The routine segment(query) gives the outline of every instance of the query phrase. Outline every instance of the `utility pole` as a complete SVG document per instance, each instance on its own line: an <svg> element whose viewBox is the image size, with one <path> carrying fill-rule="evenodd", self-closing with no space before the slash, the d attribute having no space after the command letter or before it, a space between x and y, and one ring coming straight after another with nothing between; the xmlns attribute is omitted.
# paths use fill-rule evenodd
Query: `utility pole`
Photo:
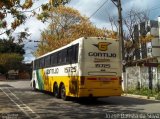
<svg viewBox="0 0 160 119"><path fill-rule="evenodd" d="M120 45L121 49L120 47L121 53L121 59L123 64L122 65L122 70L124 74L125 70L125 65L124 67L125 62L125 59L124 46L123 31L122 17L122 13L121 0L111 0L117 8L118 10L118 19L119 27L118 34Z"/></svg>

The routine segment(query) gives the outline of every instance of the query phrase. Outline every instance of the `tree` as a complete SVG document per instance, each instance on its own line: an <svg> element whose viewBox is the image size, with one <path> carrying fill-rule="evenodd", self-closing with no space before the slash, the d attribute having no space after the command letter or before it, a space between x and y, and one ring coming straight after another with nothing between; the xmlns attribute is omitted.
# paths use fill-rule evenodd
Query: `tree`
<svg viewBox="0 0 160 119"><path fill-rule="evenodd" d="M134 34L133 35L134 31L134 26L140 23L145 22L150 19L149 18L148 16L149 16L147 12L148 11L138 10L133 8L131 9L128 11L127 10L127 15L126 16L123 20L123 22L125 26L127 29L128 37L126 38L131 39L133 40Z"/></svg>
<svg viewBox="0 0 160 119"><path fill-rule="evenodd" d="M24 24L28 17L32 16L36 15L35 9L27 11L27 10L31 8L34 2L39 2L36 0L24 0L23 2L20 0L1 0L0 3L0 31L0 35L5 34L9 36L11 36L13 32L14 32L16 28L22 24ZM56 7L60 5L60 4L64 4L63 5L69 2L69 0L48 0L48 3L41 6L42 10L43 11L45 7L49 8L52 7ZM20 36L23 38L26 38L27 34L28 31L23 31L25 32L20 32ZM10 16L14 19L13 22L12 21L10 25L9 22L6 21L6 19L9 15ZM30 11L30 15L29 15L25 13L29 13ZM10 26L12 27L9 27ZM22 34L24 35L21 35Z"/></svg>
<svg viewBox="0 0 160 119"><path fill-rule="evenodd" d="M27 28L23 31L18 33L18 35L15 40L12 34L16 29L18 27L26 22L27 18L31 17L30 16L36 16L35 9L29 10L32 6L34 2L37 2L37 0L26 0L22 1L18 0L1 0L0 3L0 35L5 34L8 36L8 39L0 39L0 60L1 64L0 65L0 69L2 72L6 72L10 69L17 69L20 65L20 64L23 59L23 54L25 53L22 45L21 44L30 34L29 35L28 30ZM42 10L42 14L44 9L45 11L45 7L50 8L59 6L61 4L65 5L64 4L68 3L68 0L48 0L49 3L45 4L41 6ZM6 19L9 15L10 16L14 19L13 22L10 20L11 21L10 25L6 20ZM28 16L28 12L32 13ZM40 8L39 6L38 8ZM27 11L28 10L30 11Z"/></svg>
<svg viewBox="0 0 160 119"><path fill-rule="evenodd" d="M46 11L46 16L44 17L38 15L39 19L45 22L49 22L50 23L47 29L42 32L41 35L41 40L38 46L38 48L36 52L37 57L38 56L50 51L58 48L65 45L74 40L81 37L86 37L93 36L91 37L98 36L105 36L109 35L110 32L108 30L100 29L99 29L92 25L92 24L89 20L89 19L83 16L76 10L72 8L63 6L58 6L60 7L50 9Z"/></svg>
<svg viewBox="0 0 160 119"><path fill-rule="evenodd" d="M134 8L131 8L131 9L125 12L125 16L123 18L123 26L125 30L124 38L125 42L124 47L125 45L124 51L125 49L125 54L126 60L130 61L133 60L133 56L134 56L136 50L139 50L140 46L140 44L142 45L146 43L146 42L150 42L154 37L153 35L149 34L146 33L149 32L145 30L147 29L141 29L139 32L140 36L139 39L135 39L134 32L135 25L139 25L138 24L147 22L149 19L149 13L147 11L143 10L138 10ZM118 21L116 17L110 16L108 12L108 14L110 23L112 27L112 32L116 27L116 31L118 27L117 26L117 21Z"/></svg>
<svg viewBox="0 0 160 119"><path fill-rule="evenodd" d="M23 48L23 45L22 45L15 43L14 42L14 38L10 37L10 39L0 39L0 71L1 73L5 73L9 71L8 70L12 69L16 69L20 68L21 63L23 59L23 56L25 52Z"/></svg>
<svg viewBox="0 0 160 119"><path fill-rule="evenodd" d="M139 50L140 44L142 44L140 45L147 43L145 42L150 42L153 37L152 35L147 35L147 31L145 31L145 28L141 29L139 32L140 36L139 39L135 39L134 32L135 32L134 30L135 26L141 23L144 23L148 21L149 19L147 11L139 10L133 8L127 12L127 16L123 19L124 24L127 30L128 35L127 35L126 39L127 38L125 46L126 59L130 61L133 60L133 57L135 53L135 51Z"/></svg>
<svg viewBox="0 0 160 119"><path fill-rule="evenodd" d="M32 5L33 4L32 0L25 0L25 2L21 4L19 3L21 3L20 0L1 0L0 3L0 10L1 8L0 15L0 25L1 31L3 27L4 31L5 32L1 32L0 35L4 33L10 34L8 33L12 30L11 29L15 30L17 26L18 26L25 22L25 21L27 17L23 11L25 9L29 9ZM8 25L6 19L8 15L11 15L14 20L11 24L11 28L8 29L7 26L9 26L9 23Z"/></svg>
<svg viewBox="0 0 160 119"><path fill-rule="evenodd" d="M22 55L24 55L25 52L23 48L25 46L23 45L19 45L21 44L14 43L14 38L10 38L9 40L4 39L0 39L0 53L16 53Z"/></svg>
<svg viewBox="0 0 160 119"><path fill-rule="evenodd" d="M0 53L0 72L4 74L7 72L9 71L7 70L14 69L16 70L20 68L21 62L23 60L23 56L19 54L15 53Z"/></svg>
<svg viewBox="0 0 160 119"><path fill-rule="evenodd" d="M69 0L49 0L49 4L50 4L55 7L58 7L60 5L64 5L69 2L71 1Z"/></svg>
<svg viewBox="0 0 160 119"><path fill-rule="evenodd" d="M118 31L118 25L117 18L114 16L110 16L108 12L109 23L110 22L112 30L113 31ZM114 30L114 29L115 29L116 30Z"/></svg>

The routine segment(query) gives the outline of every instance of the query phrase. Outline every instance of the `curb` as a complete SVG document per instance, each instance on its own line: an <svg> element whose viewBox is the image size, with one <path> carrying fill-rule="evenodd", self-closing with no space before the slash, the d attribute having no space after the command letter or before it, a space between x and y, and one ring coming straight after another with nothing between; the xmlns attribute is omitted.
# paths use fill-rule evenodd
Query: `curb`
<svg viewBox="0 0 160 119"><path fill-rule="evenodd" d="M137 98L142 99L152 100L156 101L160 101L160 100L156 100L155 97L151 97L139 95L129 94L122 94L122 96L127 97Z"/></svg>

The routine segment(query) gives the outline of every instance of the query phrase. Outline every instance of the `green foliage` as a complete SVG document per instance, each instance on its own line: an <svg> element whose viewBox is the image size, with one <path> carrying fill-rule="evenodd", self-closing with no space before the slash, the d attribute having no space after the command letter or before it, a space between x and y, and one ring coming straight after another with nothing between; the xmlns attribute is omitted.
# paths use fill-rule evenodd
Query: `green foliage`
<svg viewBox="0 0 160 119"><path fill-rule="evenodd" d="M17 53L22 55L25 54L24 48L23 50L24 45L20 45L16 43L15 44L13 39L8 40L4 39L0 39L0 53Z"/></svg>
<svg viewBox="0 0 160 119"><path fill-rule="evenodd" d="M89 20L89 19L84 16L83 16L76 10L72 8L64 6L58 6L60 7L50 9L49 11L45 11L46 15L46 16L43 14L39 14L37 17L43 22L49 22L49 24L48 28L41 33L41 41L38 45L37 51L35 53L36 57L37 56L43 55L43 54L58 48L63 46L81 37L108 37L110 32L106 30L100 29L94 26Z"/></svg>
<svg viewBox="0 0 160 119"><path fill-rule="evenodd" d="M4 54L0 53L0 69L1 73L5 73L4 74L9 70L12 69L14 69L16 70L20 68L22 60L23 60L23 56L19 54L15 53L2 53Z"/></svg>
<svg viewBox="0 0 160 119"><path fill-rule="evenodd" d="M156 85L155 91L158 92L160 92L160 85L159 81Z"/></svg>
<svg viewBox="0 0 160 119"><path fill-rule="evenodd" d="M42 13L37 15L37 19L43 22L46 22L48 19L50 17L48 12L46 11L42 12Z"/></svg>
<svg viewBox="0 0 160 119"><path fill-rule="evenodd" d="M0 3L0 10L1 8L0 15L0 19L4 22L6 22L5 19L7 16L7 14L9 14L13 16L14 18L19 20L20 22L21 20L21 23L27 18L23 16L25 16L24 13L21 12L22 6L20 3L20 0L1 0ZM7 27L7 24L0 27L0 28L3 27L3 28ZM16 22L14 20L14 22L12 24ZM16 27L15 25L14 27Z"/></svg>
<svg viewBox="0 0 160 119"><path fill-rule="evenodd" d="M4 66L5 65L0 65L0 73L5 74L6 74L7 70Z"/></svg>
<svg viewBox="0 0 160 119"><path fill-rule="evenodd" d="M151 97L155 97L155 98L160 100L160 91L157 90L157 88L155 88L152 90L150 90L150 89L146 87L143 87L139 89L130 89L126 91L128 92L124 92L130 94L141 95L149 97L147 98Z"/></svg>
<svg viewBox="0 0 160 119"><path fill-rule="evenodd" d="M7 72L9 71L7 70L14 69L19 69L22 61L23 59L23 55L25 52L23 48L24 45L19 45L21 44L14 43L14 39L12 38L8 39L10 40L2 39L0 39L0 72L4 74Z"/></svg>
<svg viewBox="0 0 160 119"><path fill-rule="evenodd" d="M69 2L71 1L69 0L49 0L49 4L52 6L57 7L60 5L64 5Z"/></svg>
<svg viewBox="0 0 160 119"><path fill-rule="evenodd" d="M23 1L17 0L0 0L0 26L1 32L0 30L0 35L5 34L9 37L14 35L12 35L16 28L22 24L26 21L27 17L31 17L29 16L25 13L23 9L29 9L32 5L32 0L27 0ZM10 16L15 20L12 22L8 22L6 18L9 16ZM23 40L28 35L24 36L25 37L17 40ZM29 31L25 31L26 33ZM21 32L20 33L21 35Z"/></svg>
<svg viewBox="0 0 160 119"><path fill-rule="evenodd" d="M155 99L160 100L160 92L156 94Z"/></svg>
<svg viewBox="0 0 160 119"><path fill-rule="evenodd" d="M32 9L34 10L27 10L30 9L32 7L35 2L39 2L39 0L20 0L0 0L0 26L1 32L0 30L0 35L5 34L8 36L13 36L13 33L16 29L18 27L26 22L27 18L33 17L33 16L37 15L34 8ZM48 0L48 3L41 5L42 10L42 14L37 16L38 19L44 22L45 22L47 18L50 15L46 12L54 6L58 7L59 5L63 5L69 2L71 0ZM11 22L9 22L8 23L6 18L9 16L10 16L15 20ZM22 35L20 36L24 36L23 38L19 39L17 39L21 42L25 39L27 35ZM27 34L28 32L29 31L25 31L26 33Z"/></svg>

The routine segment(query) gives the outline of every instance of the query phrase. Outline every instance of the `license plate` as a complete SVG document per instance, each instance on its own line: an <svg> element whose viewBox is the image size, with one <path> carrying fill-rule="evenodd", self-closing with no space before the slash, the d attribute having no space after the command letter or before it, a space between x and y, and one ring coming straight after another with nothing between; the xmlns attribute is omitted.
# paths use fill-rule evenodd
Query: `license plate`
<svg viewBox="0 0 160 119"><path fill-rule="evenodd" d="M109 84L111 82L107 81L103 81L102 84Z"/></svg>
<svg viewBox="0 0 160 119"><path fill-rule="evenodd" d="M109 78L98 78L99 81L106 82L110 82L112 80Z"/></svg>

